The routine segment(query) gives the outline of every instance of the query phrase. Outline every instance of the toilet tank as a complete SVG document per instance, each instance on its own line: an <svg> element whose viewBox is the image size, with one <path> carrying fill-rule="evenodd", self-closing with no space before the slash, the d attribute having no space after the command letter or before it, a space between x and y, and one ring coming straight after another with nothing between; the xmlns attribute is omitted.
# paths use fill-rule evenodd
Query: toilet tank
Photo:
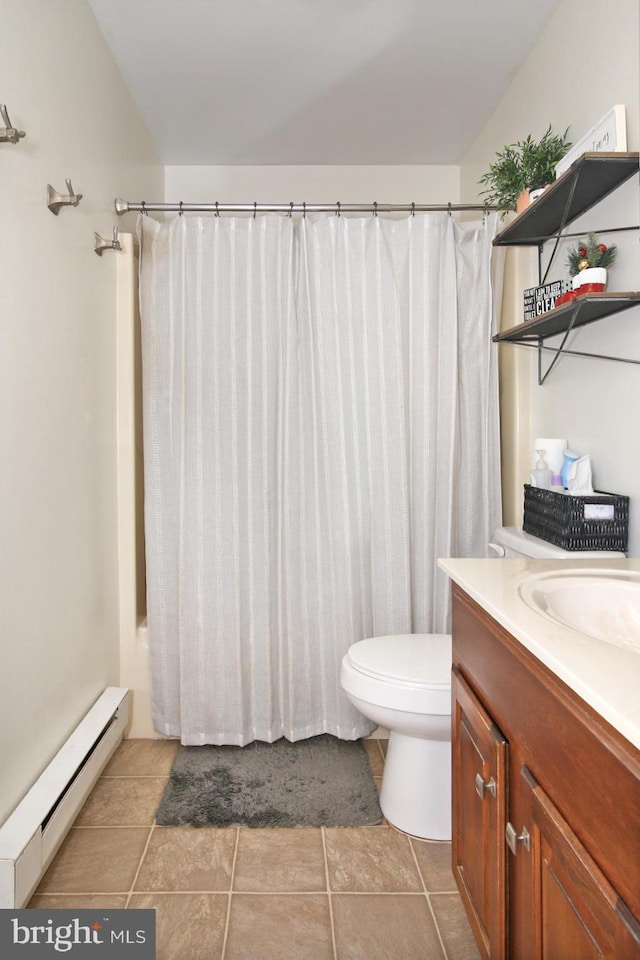
<svg viewBox="0 0 640 960"><path fill-rule="evenodd" d="M626 554L616 551L569 551L527 533L516 527L500 527L494 531L493 539L489 544L490 551L498 557L556 558L571 558L576 559L587 558L622 558Z"/></svg>

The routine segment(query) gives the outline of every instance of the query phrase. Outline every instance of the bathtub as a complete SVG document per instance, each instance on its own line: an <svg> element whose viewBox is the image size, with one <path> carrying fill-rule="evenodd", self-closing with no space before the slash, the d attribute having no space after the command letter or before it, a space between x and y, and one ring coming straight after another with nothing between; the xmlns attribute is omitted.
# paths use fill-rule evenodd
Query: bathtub
<svg viewBox="0 0 640 960"><path fill-rule="evenodd" d="M116 260L117 284L117 495L120 685L132 691L131 720L125 732L126 738L160 738L152 723L148 631L146 616L142 616L145 606L144 542L143 537L142 441L140 370L140 356L136 250L135 238L131 234L121 233L119 237L122 249Z"/></svg>
<svg viewBox="0 0 640 960"><path fill-rule="evenodd" d="M121 649L121 664L120 675L122 685L131 690L132 697L131 720L125 732L125 738L155 739L163 737L153 727L151 701L148 628L146 618L138 620L134 636L130 636L125 649Z"/></svg>

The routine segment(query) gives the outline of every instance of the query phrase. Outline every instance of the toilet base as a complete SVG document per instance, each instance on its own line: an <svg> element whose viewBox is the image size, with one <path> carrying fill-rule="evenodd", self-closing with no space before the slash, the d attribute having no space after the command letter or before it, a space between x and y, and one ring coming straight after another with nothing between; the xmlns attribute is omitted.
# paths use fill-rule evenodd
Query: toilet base
<svg viewBox="0 0 640 960"><path fill-rule="evenodd" d="M381 809L387 820L401 831L422 839L441 840L451 840L451 744L449 740L427 740L396 733L391 731L384 768L380 799Z"/></svg>

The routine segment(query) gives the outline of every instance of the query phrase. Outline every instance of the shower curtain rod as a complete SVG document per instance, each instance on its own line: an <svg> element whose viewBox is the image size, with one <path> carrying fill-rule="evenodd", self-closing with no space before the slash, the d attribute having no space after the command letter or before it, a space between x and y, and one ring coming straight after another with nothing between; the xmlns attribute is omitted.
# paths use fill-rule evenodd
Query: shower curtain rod
<svg viewBox="0 0 640 960"><path fill-rule="evenodd" d="M119 215L132 211L192 213L196 212L231 213L241 212L252 213L276 212L285 213L310 213L329 212L337 214L366 212L371 214L398 212L412 213L419 212L440 212L469 211L491 212L500 209L496 206L484 204L462 204L452 203L431 205L414 203L402 204L384 204L375 202L370 204L350 203L278 203L274 204L258 203L200 203L130 202L119 198L115 200L115 212Z"/></svg>

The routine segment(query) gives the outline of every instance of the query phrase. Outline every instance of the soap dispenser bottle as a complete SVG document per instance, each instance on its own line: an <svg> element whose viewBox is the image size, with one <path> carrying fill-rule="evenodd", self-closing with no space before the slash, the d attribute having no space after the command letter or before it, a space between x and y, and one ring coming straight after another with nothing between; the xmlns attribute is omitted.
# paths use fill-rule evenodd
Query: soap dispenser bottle
<svg viewBox="0 0 640 960"><path fill-rule="evenodd" d="M538 458L534 469L531 474L531 485L538 488L545 489L550 489L553 474L545 459L546 450L537 450L536 454Z"/></svg>

